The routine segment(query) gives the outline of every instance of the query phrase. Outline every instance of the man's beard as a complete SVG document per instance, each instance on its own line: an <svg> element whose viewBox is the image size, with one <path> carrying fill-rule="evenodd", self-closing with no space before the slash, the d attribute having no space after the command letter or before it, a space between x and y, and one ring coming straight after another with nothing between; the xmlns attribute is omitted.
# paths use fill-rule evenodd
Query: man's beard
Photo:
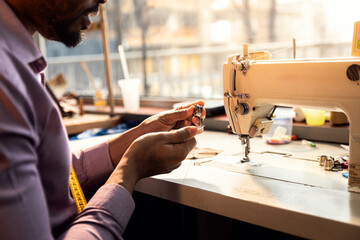
<svg viewBox="0 0 360 240"><path fill-rule="evenodd" d="M63 24L55 24L54 27L56 34L56 39L53 39L53 40L61 42L68 47L75 47L79 45L85 38L85 34L81 31L80 30L75 32L67 30L69 25L65 23L61 23Z"/></svg>
<svg viewBox="0 0 360 240"><path fill-rule="evenodd" d="M46 38L52 40L61 42L68 47L75 47L79 45L85 38L85 33L81 30L86 30L88 26L84 26L83 17L87 16L92 13L94 14L99 11L99 4L96 4L85 11L77 17L72 19L67 19L59 20L59 17L48 17L49 21L45 26L43 25L45 31L38 31ZM79 23L81 29L78 30L74 30L74 24ZM44 15L49 14L47 11ZM73 26L73 29L70 28ZM61 14L57 14L61 16ZM81 23L78 22L81 21Z"/></svg>

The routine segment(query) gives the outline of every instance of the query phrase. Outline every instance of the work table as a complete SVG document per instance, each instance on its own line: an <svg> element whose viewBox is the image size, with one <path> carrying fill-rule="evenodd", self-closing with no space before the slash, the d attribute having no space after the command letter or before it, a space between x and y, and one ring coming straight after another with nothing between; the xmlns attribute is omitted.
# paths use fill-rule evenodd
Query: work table
<svg viewBox="0 0 360 240"><path fill-rule="evenodd" d="M268 145L259 138L251 139L250 163L237 163L242 156L243 150L237 135L221 132L205 131L197 136L198 148L211 148L223 151L212 159L184 160L181 166L168 174L164 174L140 180L136 186L136 191L234 219L283 232L304 238L319 239L358 239L360 235L360 194L347 192L347 178L343 177L341 172L326 171L318 164L317 157L323 154L337 156L347 155L347 150L338 144L317 143L316 149L302 144L298 141L285 145ZM100 137L69 142L73 149L86 145L88 146L113 137L108 135ZM284 153L292 155L284 157Z"/></svg>

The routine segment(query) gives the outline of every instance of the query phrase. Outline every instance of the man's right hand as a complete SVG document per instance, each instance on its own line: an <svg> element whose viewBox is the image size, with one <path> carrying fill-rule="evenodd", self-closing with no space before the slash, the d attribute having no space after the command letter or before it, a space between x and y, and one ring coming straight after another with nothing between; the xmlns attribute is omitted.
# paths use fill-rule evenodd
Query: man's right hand
<svg viewBox="0 0 360 240"><path fill-rule="evenodd" d="M139 179L159 174L170 172L181 165L181 161L185 159L189 152L193 149L196 144L195 136L198 131L197 127L191 126L168 132L161 132L145 134L134 141L127 150L106 183L115 183L120 185L127 189L131 195L136 183Z"/></svg>

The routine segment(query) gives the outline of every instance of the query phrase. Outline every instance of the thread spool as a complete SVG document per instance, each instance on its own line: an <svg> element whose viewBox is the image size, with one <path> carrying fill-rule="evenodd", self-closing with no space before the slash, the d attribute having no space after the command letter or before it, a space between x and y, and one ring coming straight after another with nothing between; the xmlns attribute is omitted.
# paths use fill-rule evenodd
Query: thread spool
<svg viewBox="0 0 360 240"><path fill-rule="evenodd" d="M330 157L331 158L327 158L324 164L324 169L327 171L331 171L334 166L334 160Z"/></svg>
<svg viewBox="0 0 360 240"><path fill-rule="evenodd" d="M327 159L327 156L325 155L321 155L319 160L319 164L320 166L324 166L325 163Z"/></svg>

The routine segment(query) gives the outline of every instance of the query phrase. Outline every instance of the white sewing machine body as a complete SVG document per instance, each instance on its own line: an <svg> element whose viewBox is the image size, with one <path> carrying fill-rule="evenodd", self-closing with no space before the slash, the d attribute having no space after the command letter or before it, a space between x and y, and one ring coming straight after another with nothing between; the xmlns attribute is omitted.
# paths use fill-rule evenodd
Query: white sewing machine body
<svg viewBox="0 0 360 240"><path fill-rule="evenodd" d="M242 138L265 134L270 126L266 120L270 120L274 106L298 106L343 111L348 117L350 124L350 133L349 140L350 146L349 159L349 191L360 192L360 88L359 81L360 59L354 57L330 59L299 59L277 60L250 60L246 56L231 56L223 67L223 78L224 100L225 109L233 132Z"/></svg>

